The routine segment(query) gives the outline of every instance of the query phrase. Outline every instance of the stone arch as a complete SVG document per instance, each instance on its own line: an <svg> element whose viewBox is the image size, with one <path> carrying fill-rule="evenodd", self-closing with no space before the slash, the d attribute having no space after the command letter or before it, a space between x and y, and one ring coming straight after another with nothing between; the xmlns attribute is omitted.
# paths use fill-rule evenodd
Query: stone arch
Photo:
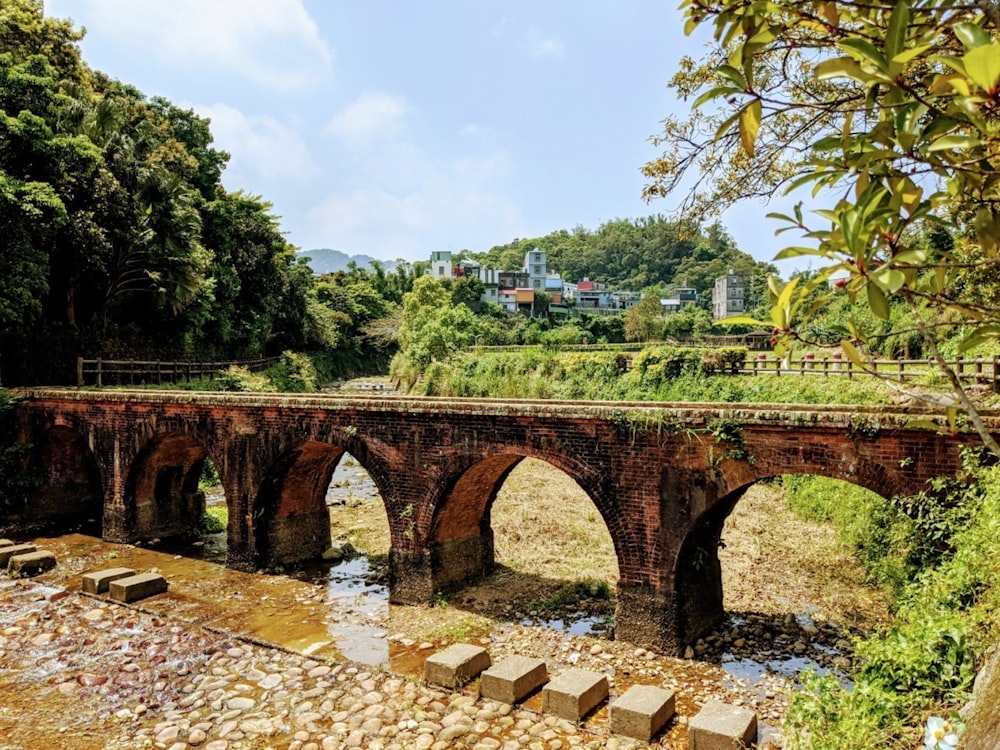
<svg viewBox="0 0 1000 750"><path fill-rule="evenodd" d="M252 513L257 568L292 564L319 557L331 544L330 517L325 498L333 474L342 457L349 452L370 475L382 494L384 472L370 469L369 455L361 443L343 446L317 440L310 440L283 451L268 467L260 486Z"/></svg>
<svg viewBox="0 0 1000 750"><path fill-rule="evenodd" d="M726 520L752 485L786 474L798 474L824 477L856 485L887 499L894 494L893 489L901 484L887 476L882 467L866 466L861 471L845 475L822 465L796 466L754 474L751 467L741 464L723 473L713 492L717 498L691 519L674 559L674 583L678 604L678 625L681 643L690 643L722 622L725 616L723 601L722 568L718 553L724 525Z"/></svg>
<svg viewBox="0 0 1000 750"><path fill-rule="evenodd" d="M82 524L92 525L95 533L100 534L103 506L103 491L101 478L95 454L81 433L69 426L56 425L48 429L35 452L34 461L42 481L41 485L24 508L25 521L55 526L62 531Z"/></svg>
<svg viewBox="0 0 1000 750"><path fill-rule="evenodd" d="M600 514L614 544L620 576L624 558L634 546L628 544L629 533L623 526L621 514L615 511L609 501L596 471L568 462L561 457L528 451L508 451L484 457L453 467L450 481L444 483L435 503L427 537L430 553L430 571L434 590L447 590L488 574L495 564L491 511L498 493L511 472L526 458L536 458L562 471L574 481L588 497Z"/></svg>
<svg viewBox="0 0 1000 750"><path fill-rule="evenodd" d="M136 456L126 481L124 499L127 537L134 540L182 536L195 533L205 512L205 498L198 485L208 452L202 444L187 433L169 432L154 435Z"/></svg>

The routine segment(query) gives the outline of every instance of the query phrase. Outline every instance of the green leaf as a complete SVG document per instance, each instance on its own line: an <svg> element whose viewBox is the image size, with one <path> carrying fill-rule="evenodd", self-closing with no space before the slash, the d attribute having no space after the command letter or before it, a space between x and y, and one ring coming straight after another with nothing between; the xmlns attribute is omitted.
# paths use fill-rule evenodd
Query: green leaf
<svg viewBox="0 0 1000 750"><path fill-rule="evenodd" d="M760 100L756 99L747 106L741 114L739 122L739 129L741 144L745 152L752 157L754 153L755 144L761 121L762 115L762 106Z"/></svg>
<svg viewBox="0 0 1000 750"><path fill-rule="evenodd" d="M864 39L856 38L848 38L838 42L838 46L854 59L862 63L867 62L874 66L876 70L884 74L888 75L888 68L884 55L871 43Z"/></svg>
<svg viewBox="0 0 1000 750"><path fill-rule="evenodd" d="M935 46L930 44L923 44L902 51L891 58L891 62L904 65L913 59L923 54L932 49L935 49Z"/></svg>
<svg viewBox="0 0 1000 750"><path fill-rule="evenodd" d="M917 249L905 250L895 254L892 259L893 264L922 265L926 263L928 255L925 251Z"/></svg>
<svg viewBox="0 0 1000 750"><path fill-rule="evenodd" d="M958 347L958 353L963 353L966 351L986 342L1000 339L1000 325L996 324L990 324L978 328L962 339Z"/></svg>
<svg viewBox="0 0 1000 750"><path fill-rule="evenodd" d="M894 293L900 289L905 282L906 278L902 271L884 265L883 267L872 273L871 278L880 286L890 293Z"/></svg>
<svg viewBox="0 0 1000 750"><path fill-rule="evenodd" d="M891 60L904 50L907 29L910 17L909 3L904 0L897 0L890 14L889 24L885 36L885 56ZM903 65L894 61L888 67L889 76L895 77L901 70Z"/></svg>
<svg viewBox="0 0 1000 750"><path fill-rule="evenodd" d="M969 51L963 58L966 72L969 78L982 89L992 94L997 90L997 85L1000 80L1000 43L993 43L989 45L979 46Z"/></svg>
<svg viewBox="0 0 1000 750"><path fill-rule="evenodd" d="M817 256L832 259L836 259L836 252L816 248L802 247L788 247L783 249L775 255L774 260L781 260L804 256Z"/></svg>
<svg viewBox="0 0 1000 750"><path fill-rule="evenodd" d="M716 71L718 75L729 82L742 91L746 91L747 87L745 78L739 70L730 65L724 65L719 67Z"/></svg>
<svg viewBox="0 0 1000 750"><path fill-rule="evenodd" d="M867 290L868 301L873 313L877 317L882 320L888 320L890 316L890 307L886 295L878 285L870 280L866 286Z"/></svg>
<svg viewBox="0 0 1000 750"><path fill-rule="evenodd" d="M955 25L952 29L956 36L966 49L970 50L983 45L990 45L992 41L991 37L978 25L971 23L960 23Z"/></svg>
<svg viewBox="0 0 1000 750"><path fill-rule="evenodd" d="M865 367L865 364L860 354L854 345L850 342L846 340L842 340L840 345L842 350L849 360L860 367Z"/></svg>
<svg viewBox="0 0 1000 750"><path fill-rule="evenodd" d="M731 86L717 86L707 91L697 98L691 107L696 109L706 102L718 98L728 97L737 94L742 94L744 91Z"/></svg>
<svg viewBox="0 0 1000 750"><path fill-rule="evenodd" d="M827 80L835 78L848 78L862 83L866 83L872 80L872 76L868 73L853 59L849 57L840 57L821 62L815 68L814 73L817 80Z"/></svg>
<svg viewBox="0 0 1000 750"><path fill-rule="evenodd" d="M972 136L964 135L946 135L932 142L927 148L927 152L935 152L944 150L959 149L969 149L981 146L983 143L981 139Z"/></svg>

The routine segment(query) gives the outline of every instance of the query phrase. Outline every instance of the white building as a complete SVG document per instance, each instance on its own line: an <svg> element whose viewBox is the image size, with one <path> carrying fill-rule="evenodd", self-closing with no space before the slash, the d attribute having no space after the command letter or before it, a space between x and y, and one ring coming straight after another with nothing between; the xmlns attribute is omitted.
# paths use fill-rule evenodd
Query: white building
<svg viewBox="0 0 1000 750"><path fill-rule="evenodd" d="M453 278L452 255L450 251L436 251L431 253L431 266L428 273L439 279L446 279L450 280Z"/></svg>
<svg viewBox="0 0 1000 750"><path fill-rule="evenodd" d="M713 318L718 320L726 317L743 313L746 309L746 296L743 276L735 275L731 270L726 276L716 278L712 296L713 300Z"/></svg>
<svg viewBox="0 0 1000 750"><path fill-rule="evenodd" d="M538 291L545 291L546 287L547 265L546 252L536 247L525 255L523 270L528 276L529 288Z"/></svg>

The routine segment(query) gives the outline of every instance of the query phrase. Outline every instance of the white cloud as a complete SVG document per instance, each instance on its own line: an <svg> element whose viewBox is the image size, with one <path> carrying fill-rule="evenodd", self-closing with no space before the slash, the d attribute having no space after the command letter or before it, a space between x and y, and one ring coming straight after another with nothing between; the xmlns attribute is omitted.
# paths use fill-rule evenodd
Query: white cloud
<svg viewBox="0 0 1000 750"><path fill-rule="evenodd" d="M381 92L366 92L337 115L328 123L326 131L342 139L350 147L370 147L379 142L395 138L403 132L403 117L407 111L407 107L403 99Z"/></svg>
<svg viewBox="0 0 1000 750"><path fill-rule="evenodd" d="M401 257L412 259L426 258L435 249L481 248L474 244L486 238L514 236L521 225L520 210L498 185L511 169L506 154L496 153L480 157L466 156L444 161L431 159L417 149L410 147L408 164L397 165L405 172L419 177L402 185L397 181L361 178L362 187L333 193L311 210L308 216L326 245L348 252L362 252L386 259ZM381 162L369 166L372 172L381 172Z"/></svg>
<svg viewBox="0 0 1000 750"><path fill-rule="evenodd" d="M528 47L529 55L536 58L562 58L565 53L565 45L558 37L552 36L545 36L537 28L532 28L527 33L525 37Z"/></svg>
<svg viewBox="0 0 1000 750"><path fill-rule="evenodd" d="M210 106L194 106L198 114L211 118L211 130L215 138L215 146L231 153L230 169L236 176L255 175L265 181L294 178L299 179L318 175L321 171L311 156L301 134L268 116L249 116L227 104L218 103Z"/></svg>
<svg viewBox="0 0 1000 750"><path fill-rule="evenodd" d="M88 23L147 54L152 54L167 64L194 70L220 68L244 77L259 85L281 90L304 88L328 73L333 53L320 36L317 25L299 0L145 0L89 0Z"/></svg>

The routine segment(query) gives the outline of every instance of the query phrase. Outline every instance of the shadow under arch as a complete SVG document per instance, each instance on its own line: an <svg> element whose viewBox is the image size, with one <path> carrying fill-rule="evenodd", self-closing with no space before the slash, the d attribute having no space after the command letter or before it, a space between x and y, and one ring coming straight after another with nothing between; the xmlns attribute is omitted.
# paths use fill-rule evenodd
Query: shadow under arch
<svg viewBox="0 0 1000 750"><path fill-rule="evenodd" d="M125 501L126 535L129 541L184 536L197 533L205 510L205 496L198 486L208 453L203 445L186 433L171 432L154 435L137 455L127 479L124 497Z"/></svg>
<svg viewBox="0 0 1000 750"><path fill-rule="evenodd" d="M619 577L622 566L623 547L628 544L616 516L608 512L591 482L585 477L547 456L515 452L486 456L465 469L445 491L434 512L429 535L431 577L436 591L453 590L491 573L496 563L492 510L498 494L513 470L528 458L534 459L564 474L577 485L600 515L613 544Z"/></svg>
<svg viewBox="0 0 1000 750"><path fill-rule="evenodd" d="M721 624L725 617L723 595L722 568L719 552L725 522L745 494L754 484L771 480L786 474L822 477L854 485L873 493L886 500L893 493L885 491L893 485L871 481L873 476L863 475L844 476L831 472L810 471L808 466L797 470L789 470L755 477L751 480L738 482L693 521L675 557L674 578L677 595L680 642L690 644L707 632Z"/></svg>
<svg viewBox="0 0 1000 750"><path fill-rule="evenodd" d="M69 426L57 425L49 429L35 451L33 462L41 483L24 507L23 515L27 524L38 525L61 532L82 526L88 531L100 536L103 518L103 487L95 455L82 434Z"/></svg>
<svg viewBox="0 0 1000 750"><path fill-rule="evenodd" d="M252 513L256 566L265 568L293 564L320 557L331 544L331 520L326 498L334 472L344 455L351 455L369 474L381 493L382 488L368 466L367 455L363 445L340 446L332 443L311 440L284 451L269 467L260 486Z"/></svg>

